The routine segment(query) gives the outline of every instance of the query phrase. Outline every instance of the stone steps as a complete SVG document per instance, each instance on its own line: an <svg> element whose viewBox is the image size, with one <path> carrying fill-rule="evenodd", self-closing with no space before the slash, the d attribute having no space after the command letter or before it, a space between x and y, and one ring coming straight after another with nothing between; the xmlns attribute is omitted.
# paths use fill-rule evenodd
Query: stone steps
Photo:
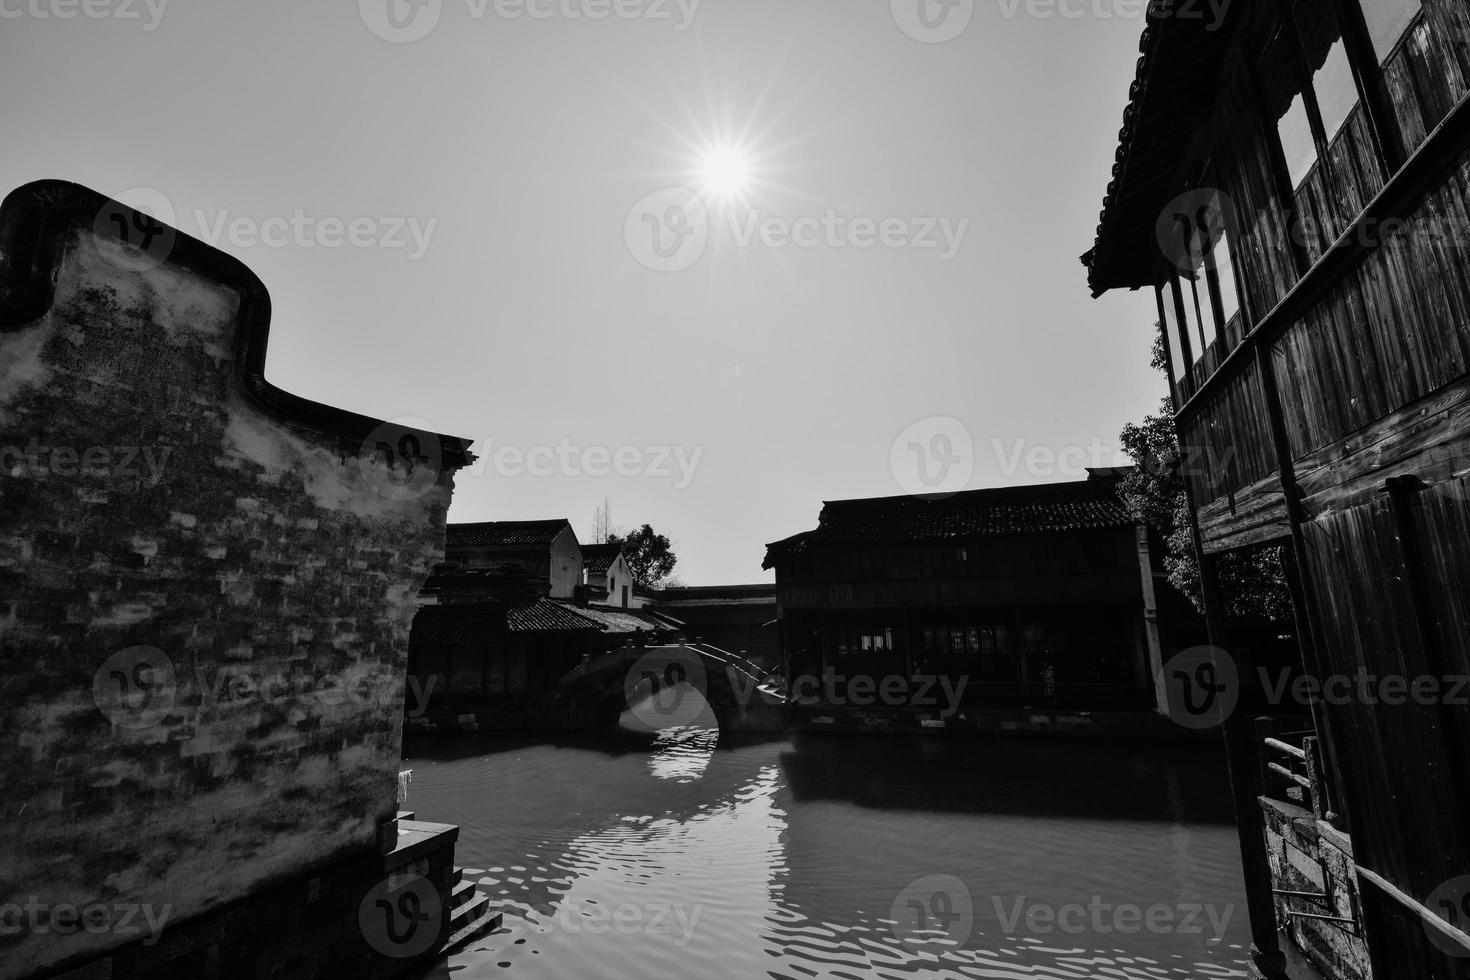
<svg viewBox="0 0 1470 980"><path fill-rule="evenodd" d="M488 897L477 890L474 882L463 880L463 868L455 867L451 875L451 910L448 928L448 937L440 951L441 955L446 955L461 948L470 941L485 933L500 927L503 918L502 913L490 909Z"/></svg>

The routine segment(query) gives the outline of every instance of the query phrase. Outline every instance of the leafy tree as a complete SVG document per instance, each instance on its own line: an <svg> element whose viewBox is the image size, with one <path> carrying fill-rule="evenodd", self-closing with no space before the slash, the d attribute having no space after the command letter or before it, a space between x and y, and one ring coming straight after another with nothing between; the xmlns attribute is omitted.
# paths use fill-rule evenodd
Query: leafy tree
<svg viewBox="0 0 1470 980"><path fill-rule="evenodd" d="M621 545L627 562L637 584L646 588L655 588L665 583L678 563L669 538L656 532L649 524L644 524L641 528L630 531L608 533L607 543Z"/></svg>
<svg viewBox="0 0 1470 980"><path fill-rule="evenodd" d="M1169 400L1162 400L1157 414L1147 414L1141 422L1124 425L1119 442L1137 466L1120 483L1119 494L1133 518L1155 530L1165 545L1163 564L1171 584L1203 612L1199 569L1177 433ZM1282 549L1278 546L1223 554L1217 564L1227 615L1236 618L1279 622L1292 618L1292 605L1285 577ZM1162 372L1167 367L1160 331L1153 343L1151 365Z"/></svg>

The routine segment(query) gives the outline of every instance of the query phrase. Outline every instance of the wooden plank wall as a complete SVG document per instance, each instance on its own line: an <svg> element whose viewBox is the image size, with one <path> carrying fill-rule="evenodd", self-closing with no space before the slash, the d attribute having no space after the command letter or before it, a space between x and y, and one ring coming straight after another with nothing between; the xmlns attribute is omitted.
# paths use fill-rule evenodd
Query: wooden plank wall
<svg viewBox="0 0 1470 980"><path fill-rule="evenodd" d="M1277 468L1258 370L1254 364L1248 364L1238 375L1230 379L1216 396L1180 425L1179 436L1186 477L1197 505L1202 506L1229 498L1233 491L1241 491L1274 474Z"/></svg>
<svg viewBox="0 0 1470 980"><path fill-rule="evenodd" d="M1272 362L1280 391L1292 457L1299 459L1452 382L1470 370L1470 160L1466 158L1451 179L1405 218L1411 229L1394 235L1272 347Z"/></svg>
<svg viewBox="0 0 1470 980"><path fill-rule="evenodd" d="M1181 422L1181 442L1212 447L1212 467L1195 488L1201 526L1211 550L1254 543L1282 518L1286 492L1303 500L1302 561L1320 615L1322 668L1330 673L1452 677L1470 672L1470 435L1470 218L1470 157L1408 214L1409 233L1369 232L1383 244L1268 348L1267 358L1282 405L1285 439L1298 483L1281 489L1270 478L1277 467L1255 364L1234 362L1235 376ZM1453 705L1386 705L1356 698L1326 707L1339 743L1332 749L1346 782L1357 858L1423 902L1447 880L1470 872L1470 708ZM1298 281L1297 261L1277 197L1273 121L1258 118L1251 40L1226 65L1217 115L1216 178L1235 204L1239 270L1247 308L1258 323ZM1411 155L1470 89L1470 4L1463 0L1425 0L1423 15L1384 67L1383 86L1401 148ZM1365 108L1361 103L1290 202L1307 225L1299 240L1309 262L1316 262L1383 187L1383 175ZM1442 954L1408 909L1366 888L1363 913L1377 963L1393 963L1402 977L1470 978L1470 960ZM1385 477L1411 474L1423 483L1402 493L1384 493Z"/></svg>
<svg viewBox="0 0 1470 980"><path fill-rule="evenodd" d="M1224 71L1214 125L1216 133L1216 176L1234 206L1234 224L1246 304L1257 320L1277 305L1298 279L1295 264L1286 244L1289 240L1287 217L1277 194L1272 162L1275 135L1256 112L1255 82L1244 53L1238 48L1231 56Z"/></svg>

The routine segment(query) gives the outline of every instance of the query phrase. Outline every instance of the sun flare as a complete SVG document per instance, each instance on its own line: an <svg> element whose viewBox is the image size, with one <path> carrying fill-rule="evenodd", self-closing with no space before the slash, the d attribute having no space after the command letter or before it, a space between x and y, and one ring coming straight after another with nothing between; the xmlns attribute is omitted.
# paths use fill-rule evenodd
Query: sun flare
<svg viewBox="0 0 1470 980"><path fill-rule="evenodd" d="M751 179L751 166L748 154L738 146L724 144L712 148L705 153L700 165L700 174L705 190L716 197L725 198L739 197L746 189Z"/></svg>

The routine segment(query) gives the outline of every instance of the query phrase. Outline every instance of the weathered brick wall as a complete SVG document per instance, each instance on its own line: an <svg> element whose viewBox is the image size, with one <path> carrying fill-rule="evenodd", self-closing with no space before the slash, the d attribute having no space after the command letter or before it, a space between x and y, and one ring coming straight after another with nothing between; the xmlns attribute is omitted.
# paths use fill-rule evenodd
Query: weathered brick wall
<svg viewBox="0 0 1470 980"><path fill-rule="evenodd" d="M417 485L339 434L283 417L250 391L238 362L246 288L188 260L200 248L139 252L101 222L70 221L55 261L54 299L37 320L0 333L0 770L6 774L0 847L0 977L16 977L141 938L130 929L185 918L376 845L378 823L394 815L408 631L415 592L442 551L453 467L420 465ZM81 921L63 910L69 905L90 910Z"/></svg>
<svg viewBox="0 0 1470 980"><path fill-rule="evenodd" d="M1259 800L1263 811L1268 854L1274 889L1325 895L1324 900L1278 895L1276 899L1277 922L1307 959L1330 980L1371 980L1372 974L1367 948L1358 926L1288 914L1292 910L1362 922L1362 910L1357 888L1357 876L1350 839L1299 806L1263 797Z"/></svg>

